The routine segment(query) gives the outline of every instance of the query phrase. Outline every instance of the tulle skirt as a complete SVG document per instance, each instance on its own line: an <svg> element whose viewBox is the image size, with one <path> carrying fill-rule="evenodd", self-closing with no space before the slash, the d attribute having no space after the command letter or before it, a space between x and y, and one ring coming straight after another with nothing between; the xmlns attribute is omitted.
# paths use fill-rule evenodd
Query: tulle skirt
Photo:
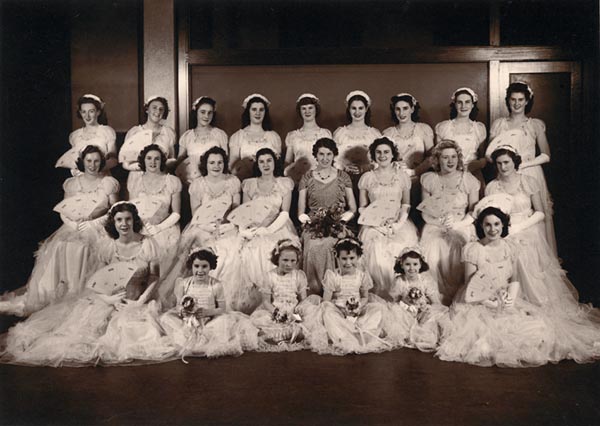
<svg viewBox="0 0 600 426"><path fill-rule="evenodd" d="M450 308L449 318L436 354L441 360L463 362L482 366L521 367L529 367L543 365L552 359L551 355L556 339L555 333L540 308L521 300L516 302L515 307L492 309L479 304L457 303Z"/></svg>
<svg viewBox="0 0 600 426"><path fill-rule="evenodd" d="M35 254L35 264L27 284L24 288L2 296L0 303L0 313L10 313L20 315L27 315L41 309L48 304L57 302L65 297L79 293L85 288L86 280L99 268L99 260L97 256L97 249L100 239L108 237L99 224L93 224L91 228L84 231L76 231L64 225L43 242Z"/></svg>
<svg viewBox="0 0 600 426"><path fill-rule="evenodd" d="M457 230L449 229L430 224L426 224L422 233L421 242L426 260L430 268L431 273L438 283L440 293L442 297L442 303L448 305L451 303L459 287L463 284L464 278L464 267L462 263L462 250L465 244L474 239L474 229L471 225Z"/></svg>
<svg viewBox="0 0 600 426"><path fill-rule="evenodd" d="M383 234L374 228L364 226L359 233L359 238L363 243L363 252L362 260L364 268L370 275L374 284L373 293L385 298L389 298L389 291L393 284L395 275L394 268L396 258L405 247L417 245L418 239L417 230L412 221L407 220L397 234L389 236Z"/></svg>
<svg viewBox="0 0 600 426"><path fill-rule="evenodd" d="M160 322L170 341L176 349L177 353L183 360L185 356L199 356L214 357L232 355L240 355L245 351L258 349L258 329L253 325L248 316L238 312L228 312L212 318L197 319L193 317L181 318L175 309L167 312L160 317Z"/></svg>

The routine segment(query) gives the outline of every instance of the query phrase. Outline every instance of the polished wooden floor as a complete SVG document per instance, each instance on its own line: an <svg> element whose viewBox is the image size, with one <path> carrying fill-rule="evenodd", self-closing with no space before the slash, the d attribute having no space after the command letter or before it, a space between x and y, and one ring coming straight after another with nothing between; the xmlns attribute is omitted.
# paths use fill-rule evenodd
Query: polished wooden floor
<svg viewBox="0 0 600 426"><path fill-rule="evenodd" d="M428 354L406 349L386 353L340 357L319 355L308 352L282 353L247 353L238 358L190 359L188 365L178 361L161 364L129 367L43 368L0 365L0 425L336 425L591 425L600 425L600 363L581 365L569 362L529 369L483 368L441 361Z"/></svg>

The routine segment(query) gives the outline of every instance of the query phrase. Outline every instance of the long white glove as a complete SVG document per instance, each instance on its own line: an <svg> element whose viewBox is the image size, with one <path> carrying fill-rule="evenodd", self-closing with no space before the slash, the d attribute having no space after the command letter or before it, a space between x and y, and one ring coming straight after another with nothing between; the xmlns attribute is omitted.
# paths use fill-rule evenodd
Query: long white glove
<svg viewBox="0 0 600 426"><path fill-rule="evenodd" d="M78 228L79 231L84 231L88 229L92 228L98 225L102 226L105 224L108 217L106 214L95 219L90 220L79 223Z"/></svg>
<svg viewBox="0 0 600 426"><path fill-rule="evenodd" d="M509 234L515 234L524 230L544 220L545 218L545 213L536 211L529 217L523 221L514 225L511 225L509 229Z"/></svg>
<svg viewBox="0 0 600 426"><path fill-rule="evenodd" d="M311 223L311 219L310 218L307 214L303 213L298 216L298 219L302 224Z"/></svg>
<svg viewBox="0 0 600 426"><path fill-rule="evenodd" d="M353 212L349 210L343 213L340 218L341 221L346 222L350 221L354 216L354 212Z"/></svg>
<svg viewBox="0 0 600 426"><path fill-rule="evenodd" d="M268 233L271 233L275 232L285 225L289 218L289 213L286 211L281 211L277 217L267 228Z"/></svg>
<svg viewBox="0 0 600 426"><path fill-rule="evenodd" d="M146 229L149 235L154 235L178 223L180 219L180 213L172 212L167 218L157 225L146 225Z"/></svg>

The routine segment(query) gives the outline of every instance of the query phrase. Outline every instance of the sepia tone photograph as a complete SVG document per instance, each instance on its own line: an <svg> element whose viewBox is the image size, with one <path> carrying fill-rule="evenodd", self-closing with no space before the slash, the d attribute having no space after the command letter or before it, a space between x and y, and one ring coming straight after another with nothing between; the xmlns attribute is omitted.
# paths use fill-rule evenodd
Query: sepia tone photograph
<svg viewBox="0 0 600 426"><path fill-rule="evenodd" d="M600 167L600 2L591 0L0 0L1 33L0 220L0 419L1 425L595 425L600 423Z"/></svg>

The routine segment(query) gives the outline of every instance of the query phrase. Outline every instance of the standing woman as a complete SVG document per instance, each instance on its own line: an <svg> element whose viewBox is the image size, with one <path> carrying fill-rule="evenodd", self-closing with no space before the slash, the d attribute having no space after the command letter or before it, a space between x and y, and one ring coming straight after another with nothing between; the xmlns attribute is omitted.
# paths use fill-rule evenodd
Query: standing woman
<svg viewBox="0 0 600 426"><path fill-rule="evenodd" d="M473 217L469 214L479 199L480 182L464 168L462 151L454 141L442 141L433 148L432 155L433 171L421 175L422 201L416 209L421 210L425 225L422 232L421 243L433 277L437 280L444 304L448 305L452 300L458 288L463 282L463 267L461 261L461 252L464 245L473 238L472 229Z"/></svg>
<svg viewBox="0 0 600 426"><path fill-rule="evenodd" d="M254 200L262 200L269 210L265 219L256 226L240 230L240 234L245 240L242 244L241 256L242 268L242 284L247 289L260 288L268 272L272 269L271 254L280 239L288 239L299 243L296 231L289 217L289 212L294 184L290 178L283 177L281 164L276 155L270 148L261 148L256 154L256 159L254 163L254 177L249 178L242 182L243 199L244 203ZM253 310L261 300L258 291L254 295L258 299L246 298L241 294L238 309L244 311Z"/></svg>
<svg viewBox="0 0 600 426"><path fill-rule="evenodd" d="M119 153L119 160L125 170L132 171L141 171L141 165L137 160L137 156L142 149L151 144L157 145L165 155L170 164L175 162L175 148L176 138L175 131L163 122L168 116L169 112L168 102L164 97L156 96L149 97L144 105L144 110L147 118L144 124L137 125L130 129L126 134L124 143Z"/></svg>
<svg viewBox="0 0 600 426"><path fill-rule="evenodd" d="M219 257L213 276L223 283L227 307L231 307L233 297L232 286L239 281L239 252L240 246L236 227L230 223L226 223L226 217L229 212L239 206L241 199L241 185L239 179L229 173L227 153L220 147L214 145L201 156L199 169L201 176L193 181L189 187L189 193L192 212L194 219L187 225L182 234L178 244L176 257L159 291L164 306L171 307L175 301L173 291L176 280L186 272L186 259L193 247L211 247ZM203 214L208 208L213 209L216 204L221 204L222 216L208 223L205 219L201 223L195 221L196 217Z"/></svg>
<svg viewBox="0 0 600 426"><path fill-rule="evenodd" d="M554 253L557 254L556 239L554 230L552 201L547 185L543 170L542 165L550 162L550 149L546 135L546 127L542 120L527 117L533 107L534 101L534 92L527 83L520 81L511 83L506 90L505 102L509 111L509 117L503 117L494 121L491 127L490 134L491 141L486 151L486 158L491 162L491 154L499 145L510 145L518 151L523 160L520 166L520 173L532 176L539 182L540 196L545 217L544 221L546 238ZM541 152L536 156L536 151Z"/></svg>
<svg viewBox="0 0 600 426"><path fill-rule="evenodd" d="M339 150L338 161L336 165L337 168L346 172L352 177L354 184L356 184L361 174L372 169L368 156L369 147L375 139L381 137L381 132L377 129L370 126L371 107L371 99L364 91L356 90L349 93L346 97L346 116L347 124L336 129L334 133L333 138L337 145Z"/></svg>
<svg viewBox="0 0 600 426"><path fill-rule="evenodd" d="M393 142L387 138L383 137L374 141L369 148L371 158L378 166L375 170L367 172L362 176L358 184L360 192L359 199L359 211L362 212L370 203L383 198L394 200L397 207L396 216L387 220L379 226L369 226L363 225L358 238L363 242L364 252L364 263L374 283L374 293L383 297L389 297L389 291L394 282L394 267L397 254L406 247L416 245L418 241L417 229L408 216L410 208L410 194L411 182L409 177L403 171L393 167L392 162L398 160L398 151Z"/></svg>
<svg viewBox="0 0 600 426"><path fill-rule="evenodd" d="M486 165L486 158L480 158L481 147L487 136L486 128L484 124L475 120L478 113L478 95L471 89L467 87L463 87L456 90L451 97L450 112L450 119L437 124L435 128L436 137L438 141L445 140L452 140L456 142L463 152L465 166L481 183L484 189L485 183L481 169Z"/></svg>
<svg viewBox="0 0 600 426"><path fill-rule="evenodd" d="M342 226L353 218L357 208L350 178L347 173L334 167L334 159L338 154L338 148L333 140L328 138L321 138L315 143L312 151L317 163L316 169L307 172L302 178L299 184L298 218L305 228L302 236L304 249L303 268L308 280L308 293L322 295L323 281L327 269L335 269L335 260L333 249L338 237L346 236Z"/></svg>
<svg viewBox="0 0 600 426"><path fill-rule="evenodd" d="M284 174L291 177L297 182L307 171L316 167L316 161L312 155L312 148L317 139L326 137L331 139L332 135L328 129L320 128L317 123L316 119L320 113L320 103L318 98L314 94L306 93L299 96L296 102L296 110L298 114L303 121L302 127L288 133L285 139L286 154L285 159L285 164L286 168Z"/></svg>
<svg viewBox="0 0 600 426"><path fill-rule="evenodd" d="M76 294L82 290L89 275L96 270L97 262L97 245L104 233L102 229L102 218L112 204L117 201L119 185L115 179L101 173L105 166L104 155L99 147L91 145L84 148L77 163L79 174L66 180L63 185L65 199L55 207L63 222L61 227L41 244L35 255L35 264L26 286L4 297L0 304L0 313L9 313L21 316L30 314L68 295Z"/></svg>
<svg viewBox="0 0 600 426"><path fill-rule="evenodd" d="M145 147L140 153L138 159L140 173L129 174L128 187L130 199L138 208L140 216L145 225L144 230L145 235L153 236L157 243L160 251L160 264L161 270L166 272L172 261L180 234L179 222L180 216L181 192L182 184L178 178L165 172L167 160L165 155L161 148L154 143Z"/></svg>
<svg viewBox="0 0 600 426"><path fill-rule="evenodd" d="M427 124L418 122L420 105L415 97L408 93L401 93L392 97L390 101L390 106L391 116L396 125L388 128L383 131L383 135L392 140L398 148L400 165L407 170L406 171L409 176L415 176L418 183L418 177L429 169L430 165L430 161L425 161L427 155L433 146L434 135L431 127Z"/></svg>
<svg viewBox="0 0 600 426"><path fill-rule="evenodd" d="M69 142L72 148L79 154L85 148L90 145L97 146L101 151L105 159L105 165L102 172L106 173L118 164L117 156L116 137L115 131L107 125L106 116L104 109L105 103L98 96L91 94L86 94L78 99L78 109L77 114L78 118L82 119L84 126L72 132L69 136ZM80 174L81 172L75 163L68 165L65 161L64 167L71 167L71 172L73 176ZM80 157L74 156L75 160Z"/></svg>
<svg viewBox="0 0 600 426"><path fill-rule="evenodd" d="M206 96L201 96L193 102L190 117L190 128L180 137L179 144L178 162L183 162L186 158L190 157L190 165L180 166L177 174L185 183L190 184L197 172L201 156L209 149L214 146L222 148L227 154L228 150L228 137L224 131L213 126L216 116L216 100Z"/></svg>
<svg viewBox="0 0 600 426"><path fill-rule="evenodd" d="M280 136L272 130L272 126L269 111L270 101L263 95L256 93L250 95L244 99L242 106L244 110L242 114L242 128L233 134L230 139L230 152L229 167L231 172L243 180L251 176L252 163L255 158L257 151L263 148L269 148L279 157L282 151Z"/></svg>

